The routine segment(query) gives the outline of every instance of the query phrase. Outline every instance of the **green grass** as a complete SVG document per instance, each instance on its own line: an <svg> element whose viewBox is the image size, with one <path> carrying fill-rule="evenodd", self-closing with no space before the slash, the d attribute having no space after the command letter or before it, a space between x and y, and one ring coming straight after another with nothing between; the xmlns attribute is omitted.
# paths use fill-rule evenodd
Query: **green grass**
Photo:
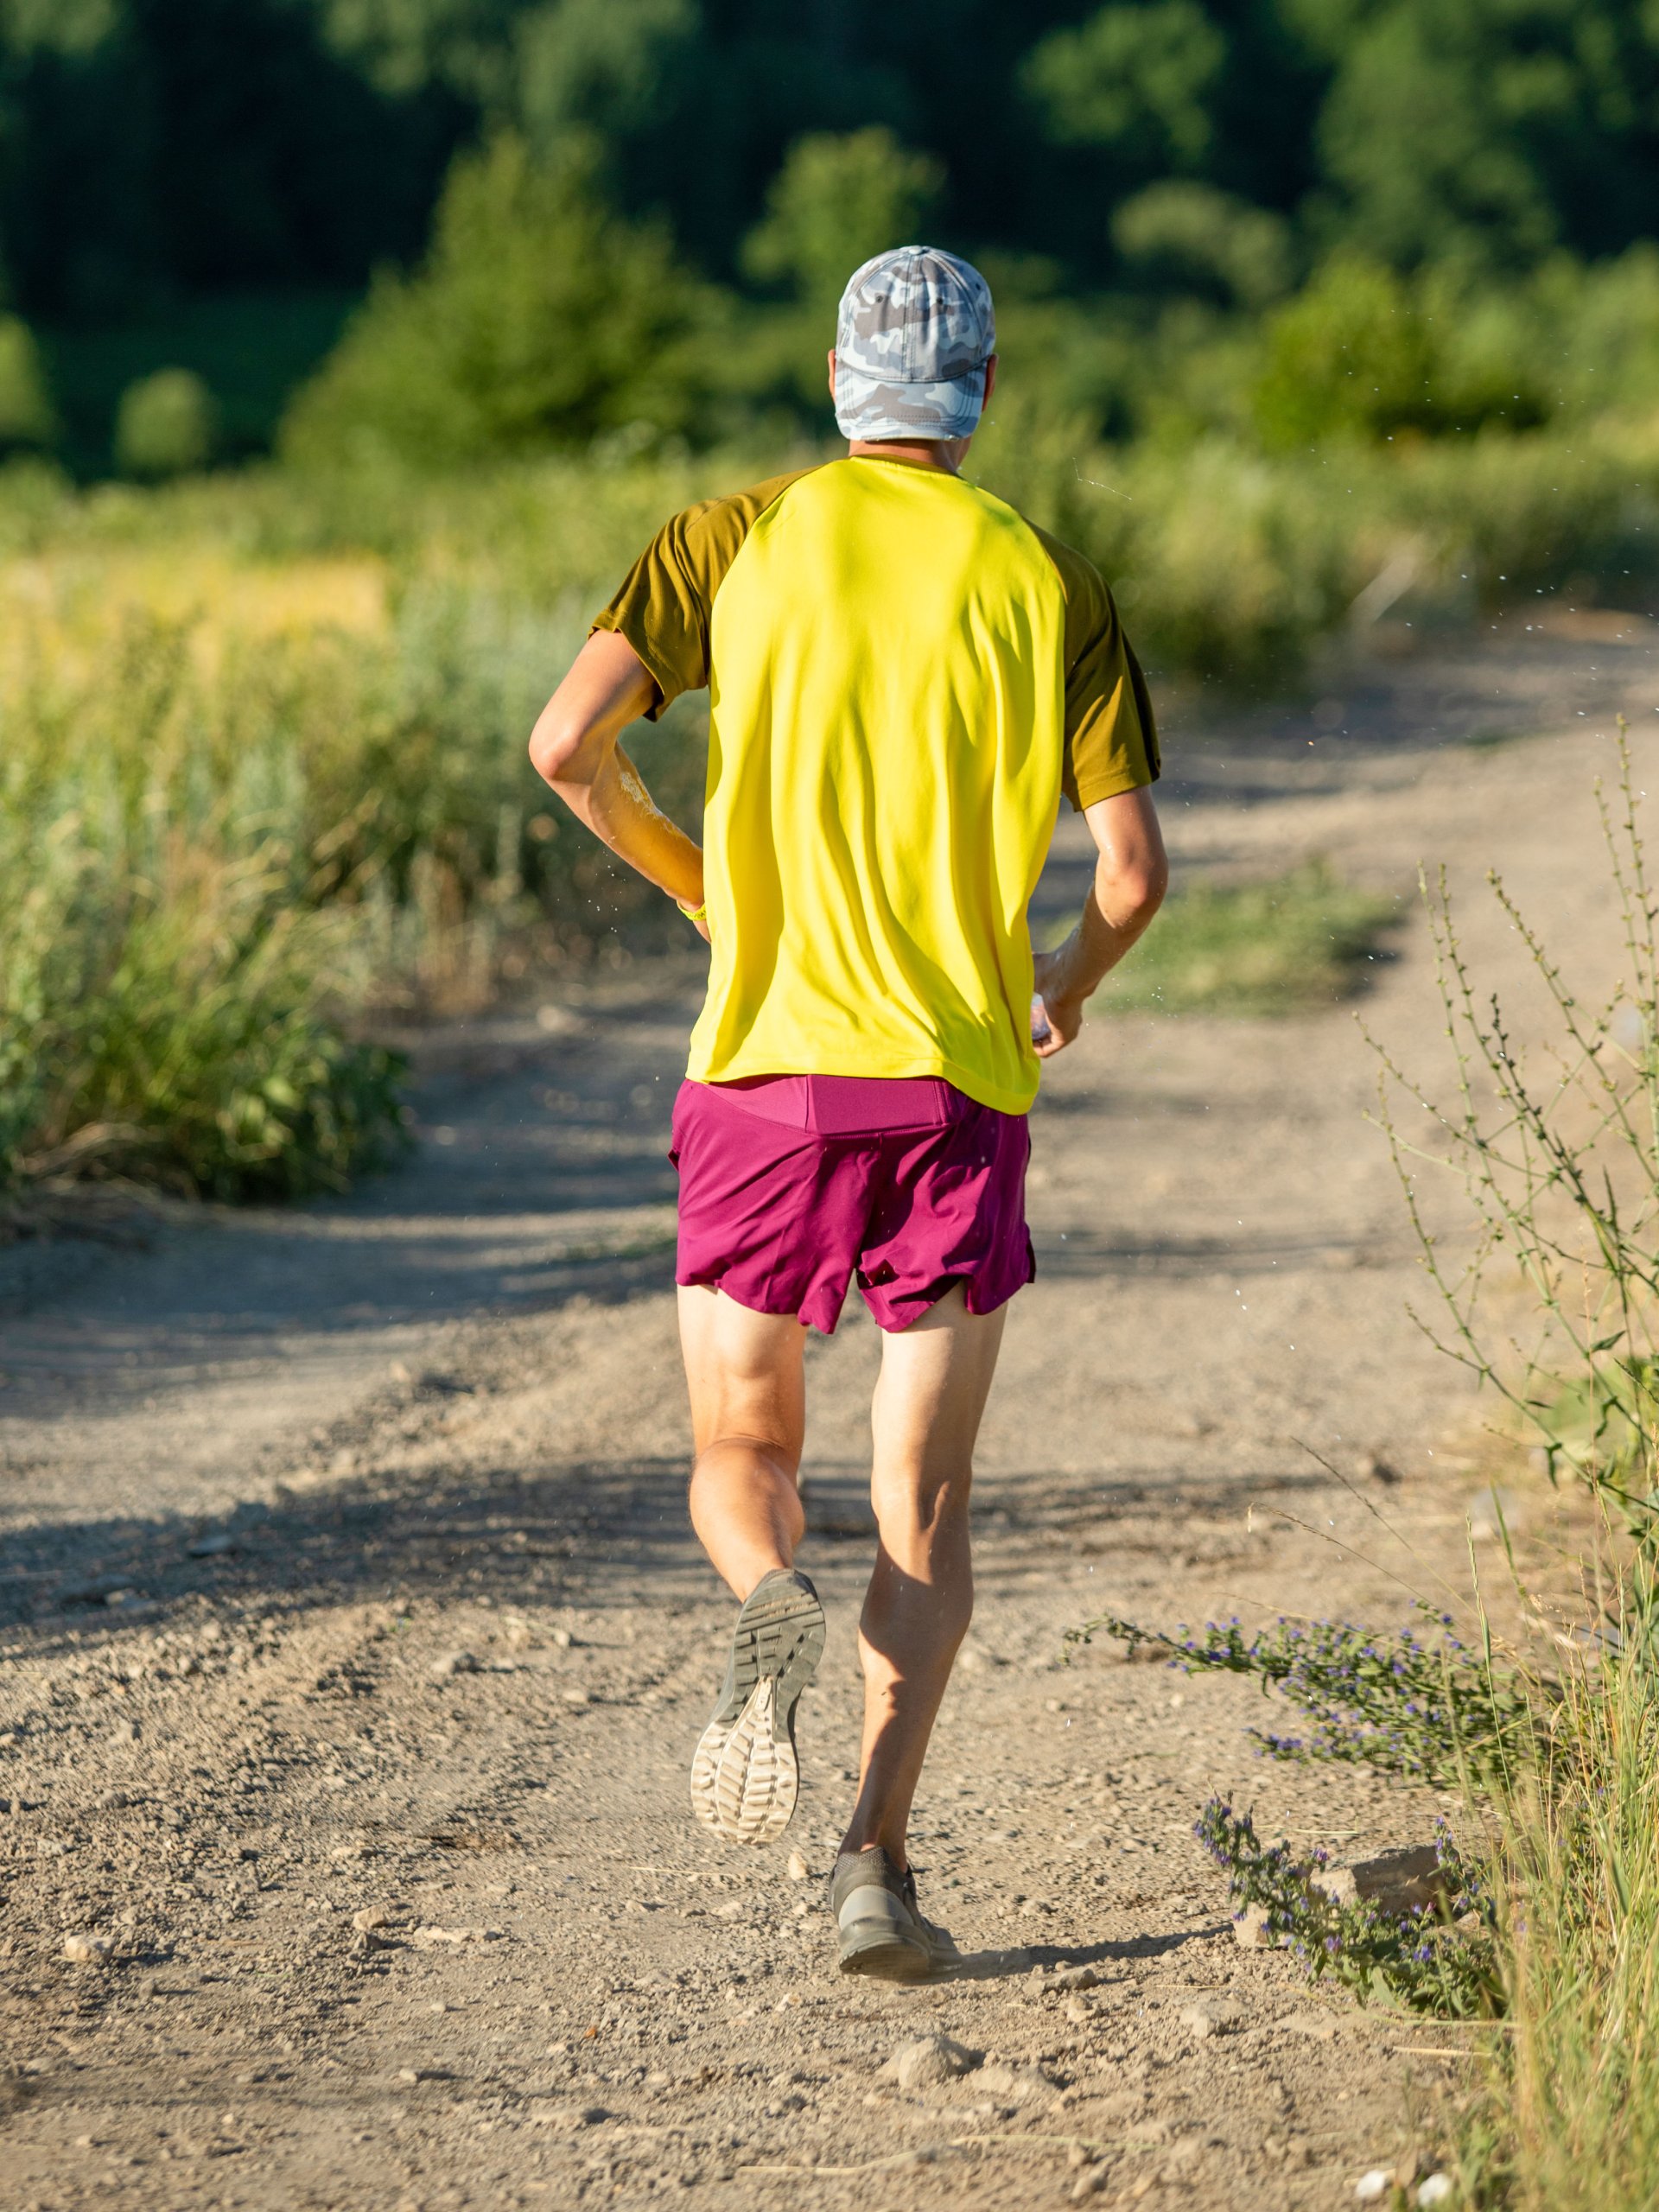
<svg viewBox="0 0 1659 2212"><path fill-rule="evenodd" d="M1659 2163L1659 1674L1653 1661L1650 1592L1626 1618L1624 1648L1569 1668L1552 1721L1549 1757L1516 1767L1483 1812L1491 1850L1508 2031L1491 2041L1477 2101L1464 2120L1464 2178L1469 2202L1504 2212L1649 2212Z"/></svg>
<svg viewBox="0 0 1659 2212"><path fill-rule="evenodd" d="M1312 861L1270 880L1231 887L1198 887L1173 894L1147 934L1103 987L1108 1007L1125 1010L1279 1015L1318 1009L1363 987L1399 910L1395 900L1340 882L1324 862Z"/></svg>

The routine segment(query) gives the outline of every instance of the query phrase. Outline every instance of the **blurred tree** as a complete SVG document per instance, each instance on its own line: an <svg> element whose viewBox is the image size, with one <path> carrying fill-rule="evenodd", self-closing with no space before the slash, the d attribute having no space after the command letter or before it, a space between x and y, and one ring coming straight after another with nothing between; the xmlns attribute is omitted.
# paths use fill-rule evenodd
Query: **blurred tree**
<svg viewBox="0 0 1659 2212"><path fill-rule="evenodd" d="M58 425L39 351L29 327L17 317L0 315L0 454L24 448L49 448L56 440Z"/></svg>
<svg viewBox="0 0 1659 2212"><path fill-rule="evenodd" d="M382 276L324 370L299 396L284 429L284 445L297 461L326 465L377 455L427 469L580 439L644 422L657 432L678 430L695 420L708 380L707 333L715 308L709 293L676 264L667 238L658 229L628 225L609 212L594 189L595 149L573 138L544 163L532 161L521 138L503 133L480 153L459 156L440 203L431 251L414 276Z"/></svg>
<svg viewBox="0 0 1659 2212"><path fill-rule="evenodd" d="M937 205L944 180L942 165L928 156L908 151L887 128L876 126L842 137L816 133L797 141L767 192L766 216L745 240L741 260L747 273L766 284L786 284L800 302L820 312L832 310L853 271L873 255L915 240L928 215Z"/></svg>
<svg viewBox="0 0 1659 2212"><path fill-rule="evenodd" d="M1057 143L1108 148L1128 171L1152 175L1163 168L1192 168L1211 151L1213 128L1207 102L1228 54L1225 35L1196 0L1149 0L1149 4L1107 6L1080 29L1053 31L1033 49L1021 72L1023 86L1043 115L1048 133Z"/></svg>
<svg viewBox="0 0 1659 2212"><path fill-rule="evenodd" d="M785 295L785 302L750 315L745 345L733 359L732 384L753 405L779 400L827 430L830 425L825 354L836 340L836 309L849 277L871 256L896 245L916 241L940 194L944 173L938 161L906 149L886 127L874 126L847 135L810 134L795 142L767 191L766 215L743 242L740 263L748 276Z"/></svg>
<svg viewBox="0 0 1659 2212"><path fill-rule="evenodd" d="M674 102L673 74L683 65L701 29L694 0L556 0L522 16L516 27L516 110L532 149L543 151L574 125L595 130L607 143L664 125Z"/></svg>
<svg viewBox="0 0 1659 2212"><path fill-rule="evenodd" d="M1330 70L1271 0L1151 0L1151 5L1113 5L1036 41L1014 74L1022 107L1037 126L1027 162L1036 182L1033 197L1020 209L1027 224L1042 223L1041 245L1066 254L1077 281L1108 279L1114 272L1112 210L1141 188L1188 179L1206 183L1244 206L1287 217L1316 181L1312 142L1320 92ZM1230 291L1208 251L1192 265L1197 232L1190 218L1198 201L1171 200L1159 217L1170 251L1138 252L1137 283ZM1184 220L1184 244L1176 251L1168 226Z"/></svg>
<svg viewBox="0 0 1659 2212"><path fill-rule="evenodd" d="M1148 187L1115 210L1112 237L1126 264L1168 289L1211 294L1224 302L1257 309L1289 290L1295 261L1289 226L1282 218L1196 181L1172 180Z"/></svg>
<svg viewBox="0 0 1659 2212"><path fill-rule="evenodd" d="M209 389L200 377L184 368L162 369L130 385L122 395L117 412L113 444L116 464L124 474L138 478L158 479L191 473L206 467L212 457L217 434L217 411Z"/></svg>
<svg viewBox="0 0 1659 2212"><path fill-rule="evenodd" d="M1592 253L1618 249L1648 227L1659 156L1659 15L1642 0L1286 0L1284 5L1335 71L1316 132L1322 167L1333 188L1322 210L1322 229L1401 266L1452 256L1477 264L1523 266L1560 240Z"/></svg>
<svg viewBox="0 0 1659 2212"><path fill-rule="evenodd" d="M297 283L361 284L377 257L419 250L445 159L469 118L456 99L431 86L394 98L327 47L310 0L13 0L0 16L0 96L9 158L0 174L0 219L19 299L35 316L93 321L120 319L184 291Z"/></svg>
<svg viewBox="0 0 1659 2212"><path fill-rule="evenodd" d="M544 0L523 17L512 117L534 146L546 146L570 123L594 128L606 145L605 180L616 203L628 213L657 213L670 221L682 245L708 269L722 276L736 274L741 245L790 145L804 134L907 125L913 102L905 72L867 58L884 45L869 0L811 0L805 7L775 0Z"/></svg>
<svg viewBox="0 0 1659 2212"><path fill-rule="evenodd" d="M437 85L473 105L502 103L510 97L512 36L526 0L313 0L323 38L329 50L353 65L385 94L404 99Z"/></svg>
<svg viewBox="0 0 1659 2212"><path fill-rule="evenodd" d="M877 0L0 0L0 230L18 311L43 335L76 467L105 452L115 393L158 362L186 362L209 375L237 451L272 405L187 349L183 327L205 302L233 307L247 353L298 365L297 315L318 330L378 266L417 261L454 155L510 129L556 168L574 133L591 149L587 198L674 255L711 277L758 283L806 315L870 244L920 224L1013 266L1041 260L1056 272L1033 327L1080 362L1097 329L1197 330L1274 299L1291 271L1348 250L1402 273L1453 265L1514 285L1552 254L1613 257L1648 234L1659 179L1659 0L912 0L901 44ZM770 390L784 353L808 354L774 306L755 375ZM92 374L86 349L109 340L110 373Z"/></svg>

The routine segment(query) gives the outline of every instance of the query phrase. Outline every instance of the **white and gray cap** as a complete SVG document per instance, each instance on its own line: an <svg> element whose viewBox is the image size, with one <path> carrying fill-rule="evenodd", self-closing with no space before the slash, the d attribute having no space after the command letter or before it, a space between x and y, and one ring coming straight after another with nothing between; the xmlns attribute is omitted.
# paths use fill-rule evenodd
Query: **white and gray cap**
<svg viewBox="0 0 1659 2212"><path fill-rule="evenodd" d="M978 270L957 257L931 246L912 245L889 251L867 262L849 280L840 302L836 338L836 411L838 428L849 440L952 439L967 436L976 428L983 404L984 365L995 349L995 318L990 289Z"/></svg>

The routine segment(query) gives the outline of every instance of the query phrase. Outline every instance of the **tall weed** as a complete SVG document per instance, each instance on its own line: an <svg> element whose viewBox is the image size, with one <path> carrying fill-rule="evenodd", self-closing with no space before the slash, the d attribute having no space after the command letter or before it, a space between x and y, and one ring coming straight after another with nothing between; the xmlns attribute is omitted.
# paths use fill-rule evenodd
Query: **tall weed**
<svg viewBox="0 0 1659 2212"><path fill-rule="evenodd" d="M1510 2032L1489 2063L1484 2100L1469 2124L1466 2165L1473 2195L1525 2212L1648 2212L1659 2166L1659 1677L1646 1635L1634 1637L1625 1649L1605 1653L1572 1671L1554 1734L1555 1757L1521 1780L1497 1808L1496 1857Z"/></svg>
<svg viewBox="0 0 1659 2212"><path fill-rule="evenodd" d="M1438 1296L1441 1321L1423 1325L1540 1440L1553 1480L1566 1470L1621 1520L1635 1543L1636 1600L1659 1616L1659 894L1648 862L1627 736L1621 721L1617 797L1597 786L1610 874L1619 897L1628 972L1600 1004L1584 1003L1497 874L1487 880L1545 992L1555 1033L1531 1055L1519 1043L1501 998L1479 988L1469 969L1444 877L1422 887L1457 1084L1453 1099L1441 1106L1379 1045L1386 1085L1382 1118L1426 1273ZM1476 1232L1460 1263L1428 1228L1416 1186L1422 1172L1457 1176ZM1489 1288L1497 1269L1523 1283L1534 1312L1521 1337L1492 1321ZM1432 1140L1410 1134L1390 1104L1399 1096L1431 1115Z"/></svg>

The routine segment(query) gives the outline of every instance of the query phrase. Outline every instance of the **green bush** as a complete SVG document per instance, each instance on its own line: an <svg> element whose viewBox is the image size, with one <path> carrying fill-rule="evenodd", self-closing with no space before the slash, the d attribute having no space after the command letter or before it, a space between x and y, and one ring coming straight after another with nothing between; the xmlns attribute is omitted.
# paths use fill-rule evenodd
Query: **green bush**
<svg viewBox="0 0 1659 2212"><path fill-rule="evenodd" d="M194 658L185 632L140 623L110 642L107 659L83 677L37 676L7 699L7 743L0 766L0 1180L23 1173L131 1174L224 1199L283 1196L341 1187L353 1173L388 1158L402 1137L395 1057L352 1039L345 1027L365 973L359 923L346 906L324 909L309 895L315 864L302 847L304 803L283 720L296 696L271 678L273 646L261 665L233 655L211 673Z"/></svg>
<svg viewBox="0 0 1659 2212"><path fill-rule="evenodd" d="M115 327L57 324L49 335L52 390L63 427L57 448L74 474L86 479L105 476L118 466L112 453L119 404L129 388L163 368L188 369L201 378L212 397L210 459L217 467L269 450L288 398L334 345L359 295L331 289L300 292L285 287L164 297L148 302L143 313Z"/></svg>
<svg viewBox="0 0 1659 2212"><path fill-rule="evenodd" d="M446 184L428 257L412 277L382 274L332 357L293 404L282 437L287 456L309 468L386 461L425 472L577 443L639 423L654 434L681 432L697 422L709 383L709 334L720 315L716 297L682 269L660 229L628 224L607 211L595 188L595 156L579 138L537 162L518 137L503 134L481 152L459 157Z"/></svg>
<svg viewBox="0 0 1659 2212"><path fill-rule="evenodd" d="M1414 282L1357 254L1332 258L1302 292L1269 317L1263 334L1264 362L1254 393L1255 421L1262 442L1271 450L1294 450L1332 439L1382 440L1403 432L1439 435L1499 423L1520 429L1537 427L1553 410L1547 347L1537 345L1525 302L1511 293L1472 289L1451 271L1432 272Z"/></svg>
<svg viewBox="0 0 1659 2212"><path fill-rule="evenodd" d="M39 350L29 327L16 316L0 315L0 453L18 448L49 447L55 442L58 427Z"/></svg>
<svg viewBox="0 0 1659 2212"><path fill-rule="evenodd" d="M1267 361L1254 397L1257 428L1269 448L1292 451L1334 435L1376 436L1406 423L1420 423L1428 412L1431 354L1427 334L1401 278L1381 265L1348 257L1330 265L1305 291L1272 318L1266 339Z"/></svg>
<svg viewBox="0 0 1659 2212"><path fill-rule="evenodd" d="M403 1137L397 1056L346 1039L323 1009L340 933L338 924L295 905L283 849L257 851L240 861L211 851L179 854L162 880L111 871L109 847L78 816L59 815L42 842L7 855L9 876L29 886L20 899L0 902L0 1181L25 1172L134 1175L221 1200L293 1197L344 1187L353 1173L387 1160Z"/></svg>
<svg viewBox="0 0 1659 2212"><path fill-rule="evenodd" d="M188 369L169 368L157 371L130 385L123 393L118 407L112 443L117 467L127 476L157 479L189 474L205 467L212 457L217 436L217 410L205 380Z"/></svg>
<svg viewBox="0 0 1659 2212"><path fill-rule="evenodd" d="M1455 582L1464 578L1481 605L1494 607L1537 594L1568 591L1593 603L1641 606L1659 576L1659 449L1649 433L1629 441L1587 436L1566 430L1519 439L1491 429L1473 439L1427 442L1376 486L1404 537L1433 551L1431 561L1455 596Z"/></svg>
<svg viewBox="0 0 1659 2212"><path fill-rule="evenodd" d="M1090 556L1112 585L1138 649L1161 675L1192 674L1248 691L1280 683L1338 622L1369 572L1361 532L1376 519L1374 507L1338 506L1316 470L1268 461L1218 436L1189 443L1112 448L1093 443L1086 420L1046 422L1014 397L998 397L982 452L985 485Z"/></svg>
<svg viewBox="0 0 1659 2212"><path fill-rule="evenodd" d="M1278 472L1220 441L1199 445L1185 458L1156 451L1128 473L1135 522L1126 567L1118 566L1128 620L1160 669L1194 671L1239 689L1267 689L1301 664L1315 641L1338 625L1357 588L1355 518L1344 516L1323 486L1294 472ZM1109 519L1111 537L1122 528L1115 513ZM1096 524L1108 521L1102 505Z"/></svg>
<svg viewBox="0 0 1659 2212"><path fill-rule="evenodd" d="M1659 382L1659 247L1646 242L1609 261L1587 266L1564 254L1550 258L1524 289L1529 326L1517 334L1517 359L1541 356L1563 413L1581 422L1611 414L1627 414L1639 420L1649 417Z"/></svg>

